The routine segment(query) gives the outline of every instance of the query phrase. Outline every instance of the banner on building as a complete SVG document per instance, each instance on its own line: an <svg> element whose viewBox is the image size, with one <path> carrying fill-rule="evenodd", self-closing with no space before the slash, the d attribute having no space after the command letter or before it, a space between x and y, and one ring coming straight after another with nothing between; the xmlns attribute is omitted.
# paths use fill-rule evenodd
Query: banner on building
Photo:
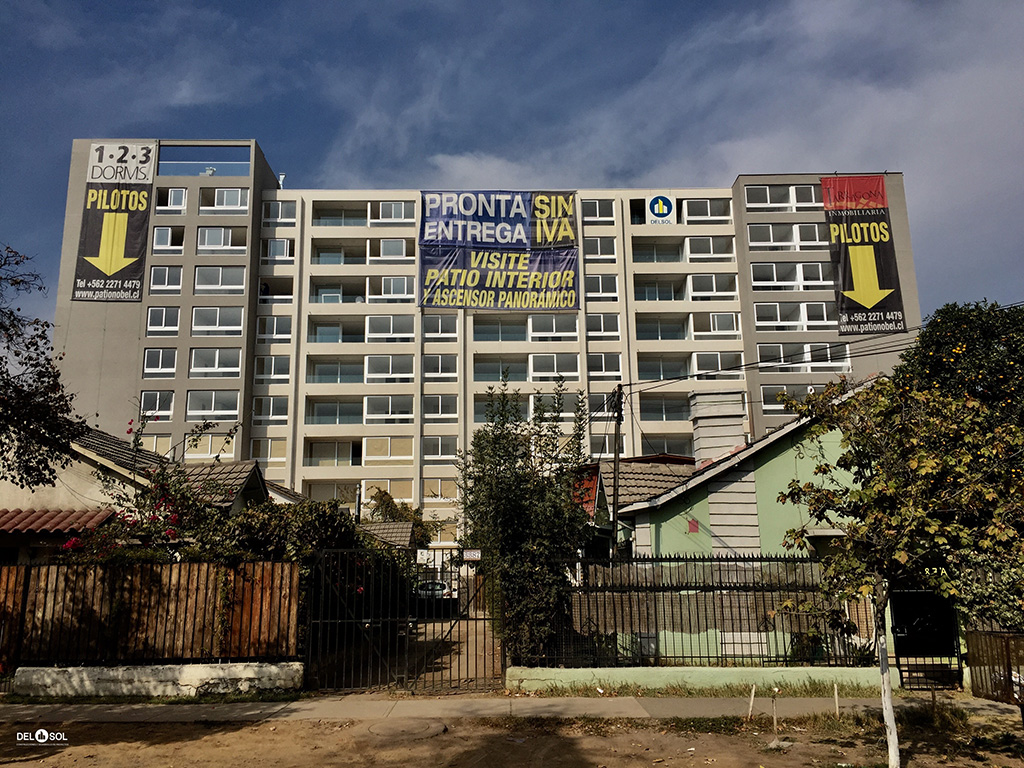
<svg viewBox="0 0 1024 768"><path fill-rule="evenodd" d="M106 144L94 143L91 148L87 174L86 192L72 301L137 302L141 300L149 232L149 221L153 200L153 179L155 164L155 144Z"/></svg>
<svg viewBox="0 0 1024 768"><path fill-rule="evenodd" d="M879 176L822 177L821 184L826 220L829 231L830 253L835 276L839 334L847 335L907 332L885 185L885 176Z"/></svg>
<svg viewBox="0 0 1024 768"><path fill-rule="evenodd" d="M419 241L419 306L434 308L463 308L493 310L579 310L579 251L575 193L562 191L447 191L422 193Z"/></svg>

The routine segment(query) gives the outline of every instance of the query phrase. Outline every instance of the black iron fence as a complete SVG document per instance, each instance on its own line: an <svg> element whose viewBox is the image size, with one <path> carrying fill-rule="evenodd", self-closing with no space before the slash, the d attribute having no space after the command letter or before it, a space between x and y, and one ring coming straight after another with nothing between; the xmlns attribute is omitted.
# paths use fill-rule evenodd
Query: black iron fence
<svg viewBox="0 0 1024 768"><path fill-rule="evenodd" d="M848 624L847 631L833 631L815 610L798 608L822 608L818 563L803 556L679 556L654 558L639 557L625 562L586 561L566 566L571 583L570 615L561 618L557 637L533 663L542 666L592 667L651 665L821 665L836 666L874 664L873 613L868 601L841 606Z"/></svg>

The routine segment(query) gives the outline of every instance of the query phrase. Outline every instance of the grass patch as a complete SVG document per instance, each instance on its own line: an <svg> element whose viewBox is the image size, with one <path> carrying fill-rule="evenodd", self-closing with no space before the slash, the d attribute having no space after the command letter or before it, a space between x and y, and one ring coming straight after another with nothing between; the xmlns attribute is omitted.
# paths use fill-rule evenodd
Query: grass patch
<svg viewBox="0 0 1024 768"><path fill-rule="evenodd" d="M676 684L653 688L625 684L616 686L594 684L584 685L575 684L568 686L553 686L530 693L539 697L574 697L595 698L618 697L683 698L745 698L750 696L750 685L737 684L709 687L693 687ZM779 698L832 698L834 694L833 683L817 682L806 682L797 684L781 686ZM847 684L839 684L839 698L875 698L879 696L878 687ZM757 698L771 697L771 687L759 685L755 694ZM900 695L894 690L894 696Z"/></svg>
<svg viewBox="0 0 1024 768"><path fill-rule="evenodd" d="M314 696L308 692L289 690L260 690L244 693L216 694L203 694L193 697L179 696L171 697L123 696L30 696L10 693L0 698L0 708L8 704L25 704L36 705L59 704L166 704L177 705L247 703L260 702L290 702Z"/></svg>

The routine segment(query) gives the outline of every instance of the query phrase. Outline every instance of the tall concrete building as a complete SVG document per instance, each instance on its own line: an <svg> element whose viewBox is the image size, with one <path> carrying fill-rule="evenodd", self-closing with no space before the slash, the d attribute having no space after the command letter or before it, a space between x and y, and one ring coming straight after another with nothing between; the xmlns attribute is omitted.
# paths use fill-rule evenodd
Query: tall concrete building
<svg viewBox="0 0 1024 768"><path fill-rule="evenodd" d="M455 457L484 418L486 391L506 374L528 403L552 391L559 377L588 396L590 449L597 458L612 455L613 422L608 395L622 382L625 394L622 454L694 453L690 395L695 392L745 392L745 432L756 438L789 419L775 397L783 389L799 395L844 373L856 379L890 370L920 319L902 176L743 175L723 188L583 189L567 193L422 192L418 190L295 190L283 188L255 141L75 140L72 154L54 343L78 409L103 429L118 435L146 414L145 447L187 459L258 458L268 478L318 498L366 499L378 486L446 521L440 541L455 537ZM561 262L557 270L526 265L512 249L473 251L443 237L514 234L520 220L534 235L555 229L557 207ZM881 198L865 192L856 205L835 191L836 205L826 202L834 181L875 179ZM547 293L539 299L479 290L508 282ZM193 445L185 440L190 428L206 419L220 426ZM460 252L478 268L488 256L491 272L457 268ZM502 271L510 259L535 276L531 278ZM835 260L838 247L848 247L849 263ZM235 422L242 422L232 440L223 437ZM524 198L533 210L511 210ZM863 208L876 218L860 224Z"/></svg>

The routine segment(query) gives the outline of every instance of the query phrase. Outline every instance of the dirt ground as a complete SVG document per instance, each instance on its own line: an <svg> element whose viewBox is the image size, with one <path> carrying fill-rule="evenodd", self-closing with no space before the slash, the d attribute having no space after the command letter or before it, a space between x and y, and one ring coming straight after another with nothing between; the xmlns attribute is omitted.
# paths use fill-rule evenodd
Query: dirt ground
<svg viewBox="0 0 1024 768"><path fill-rule="evenodd" d="M784 766L816 766L823 768L884 765L885 753L877 732L852 724L836 727L785 728L780 737L793 744L780 751L767 748L773 734L735 721L711 720L705 722L577 720L567 721L505 719L487 720L391 720L348 723L296 721L269 721L253 724L100 724L72 723L48 728L65 733L70 745L59 747L18 745L16 731L33 731L39 726L0 724L0 764L12 765L132 767L157 766L172 768L291 766L408 766L427 768L583 767L596 768L677 768L712 765L716 768L772 768ZM973 734L950 737L910 733L904 739L904 766L1005 766L1024 768L1024 743L1019 720L971 722ZM707 733L710 727L727 733Z"/></svg>

